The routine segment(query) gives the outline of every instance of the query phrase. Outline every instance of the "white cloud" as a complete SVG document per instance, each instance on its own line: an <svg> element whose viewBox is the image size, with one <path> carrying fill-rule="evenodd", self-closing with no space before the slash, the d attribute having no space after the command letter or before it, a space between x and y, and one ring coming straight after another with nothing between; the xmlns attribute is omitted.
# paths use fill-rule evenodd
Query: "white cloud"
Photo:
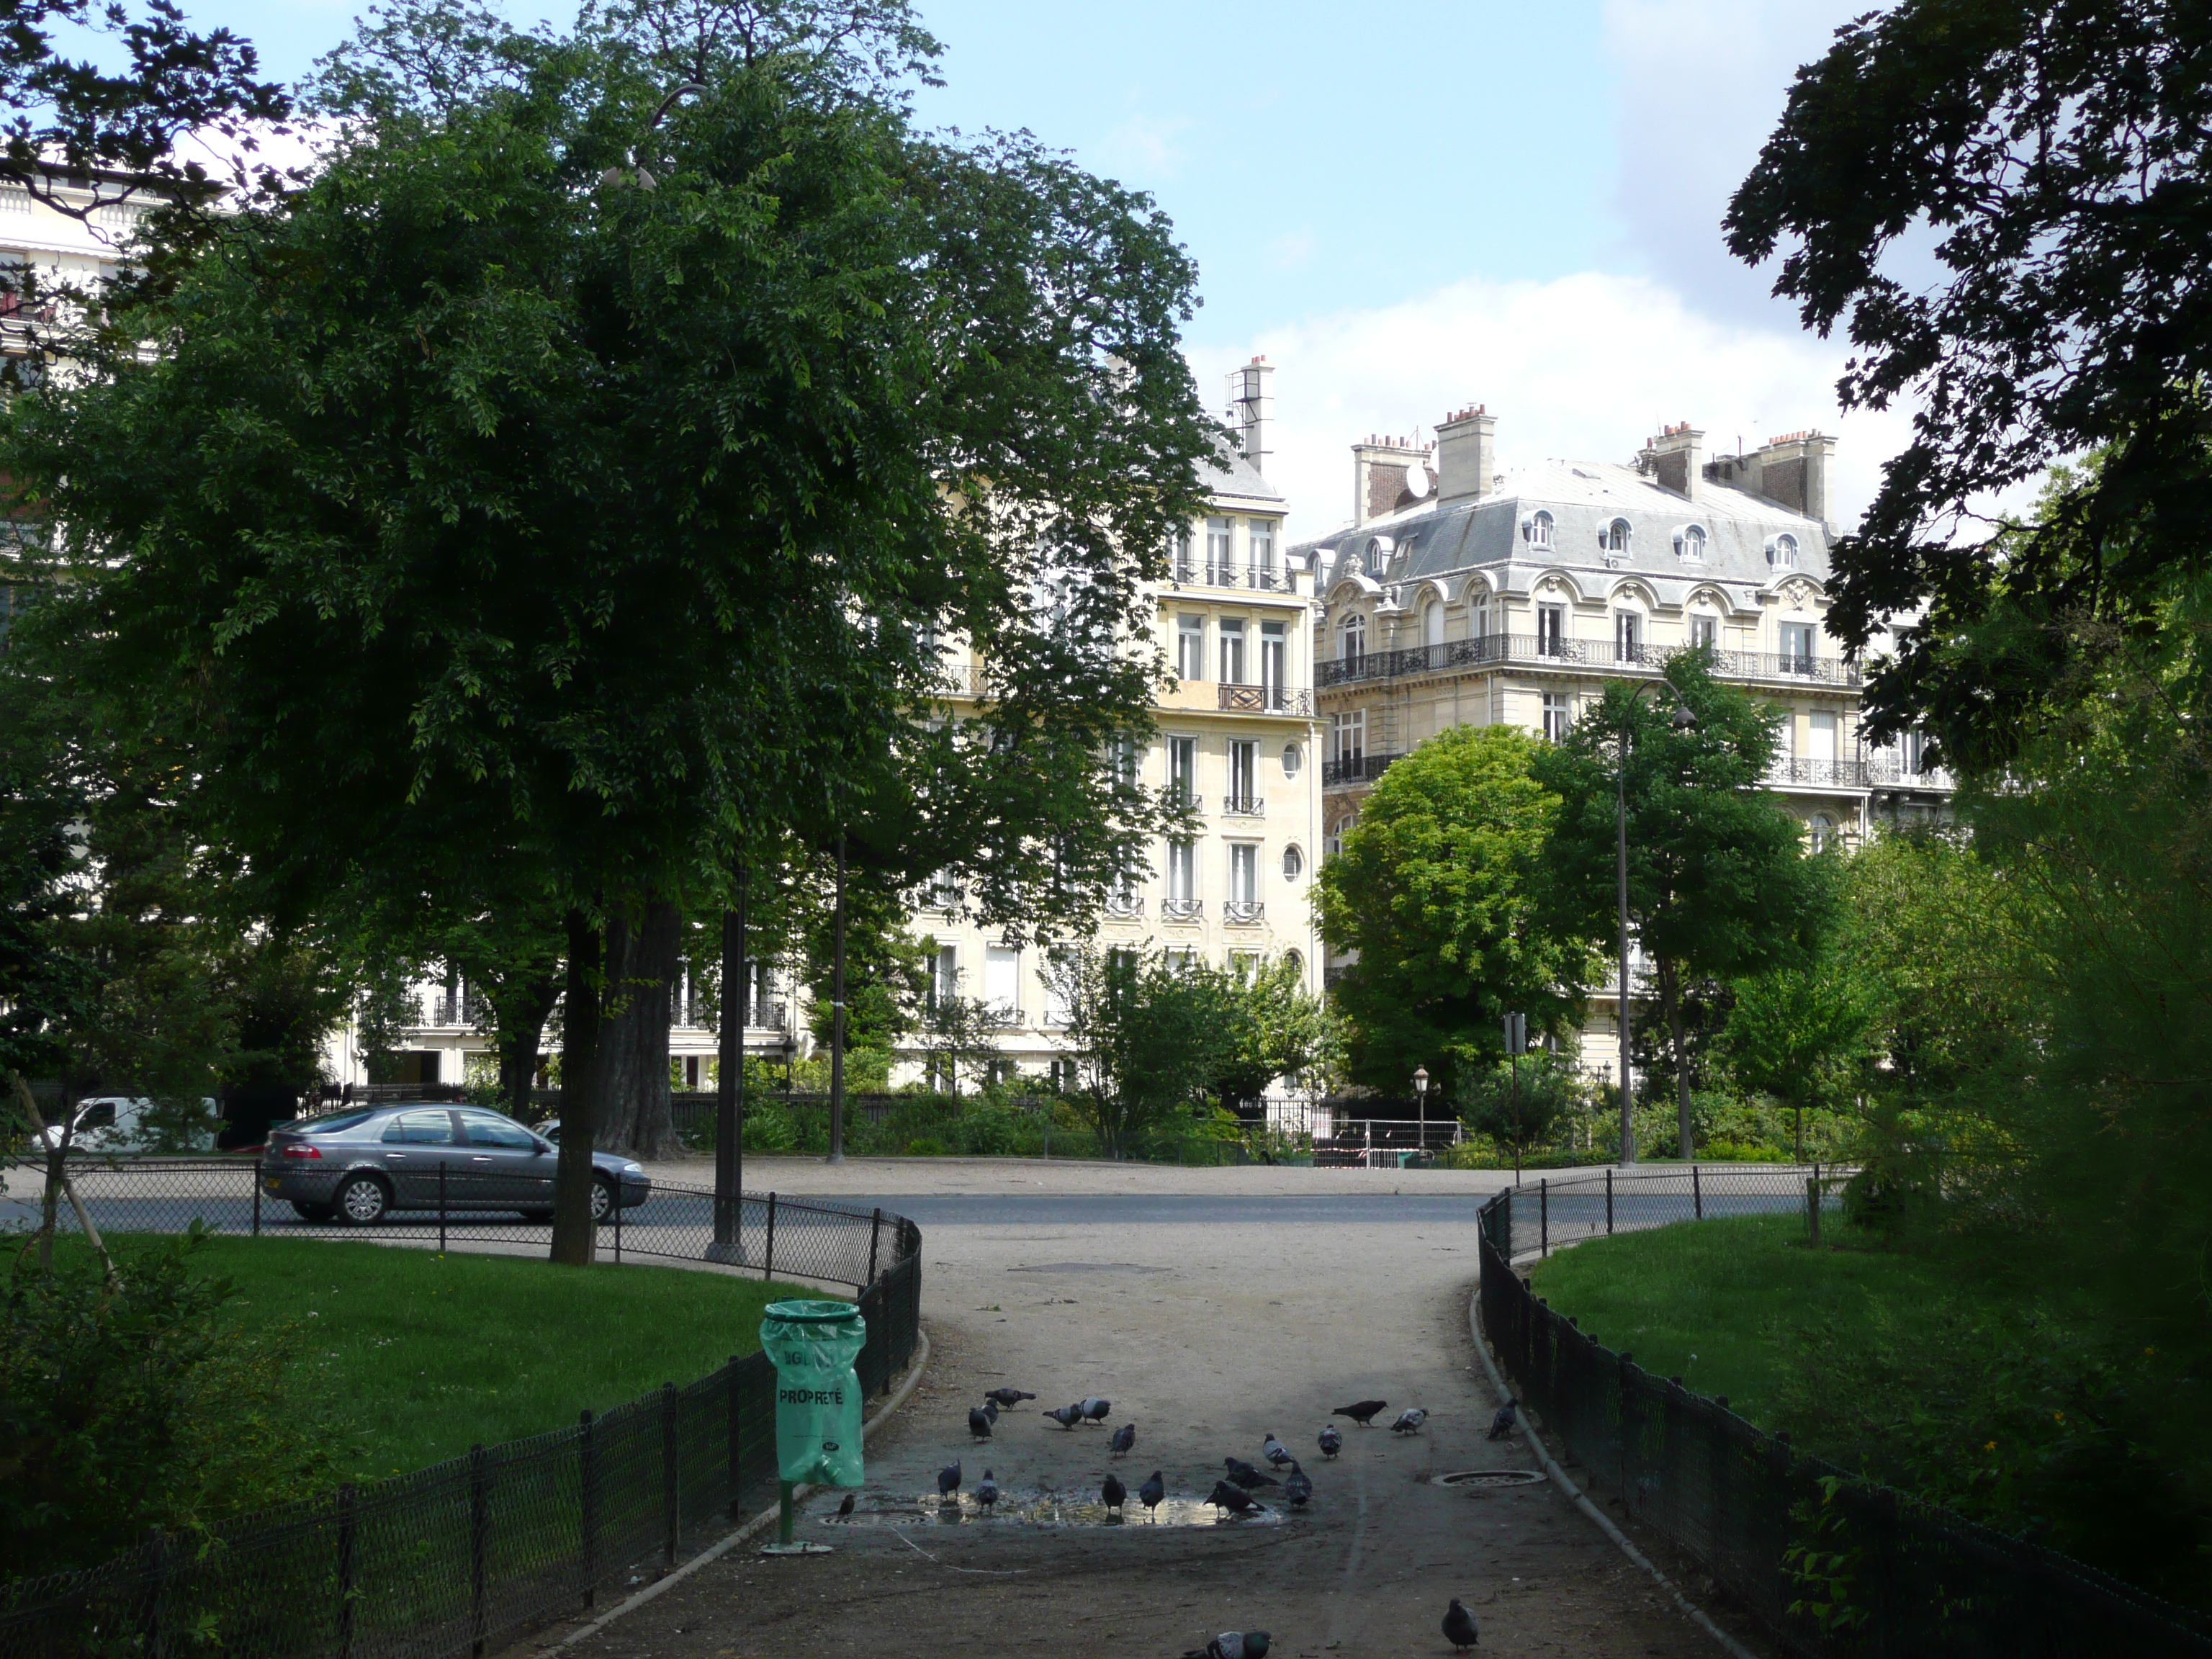
<svg viewBox="0 0 2212 1659"><path fill-rule="evenodd" d="M1224 374L1257 352L1276 366L1277 440L1268 473L1291 501L1293 535L1316 536L1348 516L1351 492L1350 444L1372 433L1427 432L1448 411L1477 402L1498 416L1498 455L1505 465L1548 458L1626 461L1661 423L1687 420L1705 431L1709 455L1795 428L1816 427L1839 436L1830 510L1840 526L1854 525L1879 485L1881 464L1909 439L1909 416L1901 410L1840 416L1833 394L1844 348L1800 334L1716 320L1653 280L1587 271L1547 282L1462 281L1390 307L1329 316L1266 331L1239 347L1194 350L1193 365L1209 404L1220 402Z"/></svg>
<svg viewBox="0 0 2212 1659"><path fill-rule="evenodd" d="M1176 177L1188 155L1182 140L1196 124L1186 116L1139 114L1131 116L1109 132L1095 147L1095 167L1109 176L1139 179L1149 185Z"/></svg>

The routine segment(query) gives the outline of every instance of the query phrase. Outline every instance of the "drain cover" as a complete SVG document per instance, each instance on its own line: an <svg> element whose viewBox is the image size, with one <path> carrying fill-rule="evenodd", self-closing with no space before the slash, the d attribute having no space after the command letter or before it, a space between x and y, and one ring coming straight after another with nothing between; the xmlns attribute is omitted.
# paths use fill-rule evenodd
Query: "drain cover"
<svg viewBox="0 0 2212 1659"><path fill-rule="evenodd" d="M1547 1477L1540 1470L1489 1469L1452 1472L1435 1476L1431 1483L1443 1486L1502 1487L1528 1485L1544 1481Z"/></svg>

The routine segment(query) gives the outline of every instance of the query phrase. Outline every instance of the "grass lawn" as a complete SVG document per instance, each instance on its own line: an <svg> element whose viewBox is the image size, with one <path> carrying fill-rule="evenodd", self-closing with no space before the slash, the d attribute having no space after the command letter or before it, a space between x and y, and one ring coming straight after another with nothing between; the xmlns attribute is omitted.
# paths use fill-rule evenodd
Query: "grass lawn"
<svg viewBox="0 0 2212 1659"><path fill-rule="evenodd" d="M192 1257L193 1272L229 1278L237 1288L226 1307L243 1328L294 1324L305 1334L298 1382L346 1443L342 1476L365 1479L422 1467L487 1444L573 1425L582 1409L605 1410L666 1382L690 1382L736 1355L755 1352L763 1307L772 1300L829 1292L672 1267L599 1265L580 1273L536 1259L458 1254L364 1243L215 1237ZM156 1241L125 1237L112 1241L123 1252L149 1247Z"/></svg>
<svg viewBox="0 0 2212 1659"><path fill-rule="evenodd" d="M1821 1248L1808 1248L1802 1214L1691 1221L1577 1243L1539 1264L1532 1283L1556 1311L1574 1316L1607 1347L1631 1351L1639 1366L1662 1376L1680 1375L1694 1393L1728 1396L1732 1410L1771 1427L1785 1358L1778 1326L1883 1327L1893 1339L1913 1340L1917 1322L1938 1320L1956 1305L1963 1287L1939 1259L1874 1248L1838 1218L1824 1218Z"/></svg>

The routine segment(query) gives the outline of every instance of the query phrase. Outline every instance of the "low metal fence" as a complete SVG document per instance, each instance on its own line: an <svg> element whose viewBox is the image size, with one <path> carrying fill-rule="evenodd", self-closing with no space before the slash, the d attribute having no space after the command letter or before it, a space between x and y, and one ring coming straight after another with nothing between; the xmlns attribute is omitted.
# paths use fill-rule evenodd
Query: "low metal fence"
<svg viewBox="0 0 2212 1659"><path fill-rule="evenodd" d="M1644 1370L1535 1297L1510 1262L1579 1238L1720 1216L1804 1212L1809 1229L1839 1200L1840 1172L1735 1168L1615 1172L1519 1187L1498 1195L1480 1211L1480 1304L1484 1328L1523 1399L1577 1461L1614 1490L1623 1507L1694 1559L1790 1652L1814 1659L2071 1659L2124 1653L2135 1659L2212 1656L2212 1625L2070 1559L1860 1480L1751 1425L1718 1403ZM1800 1552L1818 1552L1817 1575Z"/></svg>
<svg viewBox="0 0 2212 1659"><path fill-rule="evenodd" d="M233 1519L188 1540L155 1536L128 1555L95 1568L0 1585L0 1659L100 1659L120 1653L162 1659L208 1652L242 1659L477 1659L549 1620L588 1609L673 1565L688 1547L767 1498L775 1474L774 1366L755 1352L684 1387L672 1383L566 1429L489 1447L416 1473L354 1485ZM769 1197L746 1199L748 1260L769 1276L821 1279L854 1285L868 1333L855 1369L865 1395L883 1393L906 1366L919 1340L921 1230L906 1218ZM95 1224L119 1232L180 1231L195 1218L216 1231L270 1235L437 1238L439 1216L401 1215L392 1228L338 1229L279 1218L246 1190L253 1166L222 1170L201 1159L189 1165L71 1168ZM624 1245L629 1255L702 1258L714 1235L691 1218L709 1192L685 1188L654 1195L690 1207L642 1225L633 1210ZM533 1229L447 1211L447 1242L526 1243ZM9 1170L8 1206L24 1202L20 1166Z"/></svg>

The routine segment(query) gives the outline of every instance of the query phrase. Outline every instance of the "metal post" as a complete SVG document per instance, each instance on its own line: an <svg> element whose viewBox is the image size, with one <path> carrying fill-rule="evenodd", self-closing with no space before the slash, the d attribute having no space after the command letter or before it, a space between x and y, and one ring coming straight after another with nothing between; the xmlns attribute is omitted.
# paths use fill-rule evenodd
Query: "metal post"
<svg viewBox="0 0 2212 1659"><path fill-rule="evenodd" d="M680 1392L672 1382L664 1382L662 1420L663 1496L665 1565L672 1569L677 1558L681 1520L678 1449L681 1404Z"/></svg>
<svg viewBox="0 0 2212 1659"><path fill-rule="evenodd" d="M722 1001L718 1046L714 1188L714 1236L708 1259L724 1262L742 1262L741 1217L744 1031L750 1012L750 988L746 969L749 884L749 868L742 860L736 865L736 905L724 913L721 959Z"/></svg>
<svg viewBox="0 0 2212 1659"><path fill-rule="evenodd" d="M1623 1166L1634 1164L1635 1155L1630 1033L1629 890L1626 798L1626 775L1632 738L1632 718L1635 704L1633 696L1624 709L1617 778L1617 857L1619 928L1617 1012L1620 1065L1620 1142L1618 1160Z"/></svg>
<svg viewBox="0 0 2212 1659"><path fill-rule="evenodd" d="M739 1495L743 1481L742 1460L742 1419L739 1357L732 1355L726 1370L727 1379L726 1421L727 1455L726 1459L727 1515L729 1519L739 1519Z"/></svg>
<svg viewBox="0 0 2212 1659"><path fill-rule="evenodd" d="M777 1203L777 1194L772 1190L768 1196L765 1249L763 1267L763 1283L768 1282L773 1277L773 1270Z"/></svg>
<svg viewBox="0 0 2212 1659"><path fill-rule="evenodd" d="M580 1420L580 1531L584 1604L587 1608L595 1605L597 1581L599 1573L598 1556L598 1503L594 1413L589 1409L582 1410Z"/></svg>
<svg viewBox="0 0 2212 1659"><path fill-rule="evenodd" d="M1701 1184L1701 1174L1698 1165L1692 1164L1692 1178L1694 1218L1701 1220L1703 1217Z"/></svg>
<svg viewBox="0 0 2212 1659"><path fill-rule="evenodd" d="M1548 1258L1548 1178L1540 1177L1540 1247L1541 1255Z"/></svg>
<svg viewBox="0 0 2212 1659"><path fill-rule="evenodd" d="M354 1631L357 1487L350 1482L342 1484L338 1490L337 1578L337 1631L339 1659L351 1659Z"/></svg>
<svg viewBox="0 0 2212 1659"><path fill-rule="evenodd" d="M1808 1210L1811 1243L1817 1248L1820 1241L1820 1182L1816 1164L1815 1173L1807 1179Z"/></svg>
<svg viewBox="0 0 2212 1659"><path fill-rule="evenodd" d="M848 921L847 891L847 839L842 830L837 842L834 927L830 1142L827 1162L834 1164L844 1162L844 1054L847 1027L846 992L846 948Z"/></svg>
<svg viewBox="0 0 2212 1659"><path fill-rule="evenodd" d="M618 1177L612 1188L613 1199L612 1212L614 1249L614 1261L617 1265L621 1264L623 1222L623 1209L622 1184Z"/></svg>
<svg viewBox="0 0 2212 1659"><path fill-rule="evenodd" d="M876 1278L879 1249L882 1212L879 1206L874 1210L872 1225L871 1254L866 1284L872 1285Z"/></svg>
<svg viewBox="0 0 2212 1659"><path fill-rule="evenodd" d="M1613 1171L1609 1166L1606 1171L1606 1231L1609 1237L1614 1231Z"/></svg>
<svg viewBox="0 0 2212 1659"><path fill-rule="evenodd" d="M261 1158L257 1156L252 1167L252 1237L258 1237L261 1229L262 1197L264 1176L264 1166Z"/></svg>
<svg viewBox="0 0 2212 1659"><path fill-rule="evenodd" d="M487 1646L487 1615L489 1503L488 1453L481 1442L471 1446L470 1455L471 1517L470 1530L471 1613L471 1653L473 1659L482 1659Z"/></svg>
<svg viewBox="0 0 2212 1659"><path fill-rule="evenodd" d="M439 1249L441 1255L447 1250L447 1176L448 1166L442 1158L439 1164L438 1193L439 1196Z"/></svg>

